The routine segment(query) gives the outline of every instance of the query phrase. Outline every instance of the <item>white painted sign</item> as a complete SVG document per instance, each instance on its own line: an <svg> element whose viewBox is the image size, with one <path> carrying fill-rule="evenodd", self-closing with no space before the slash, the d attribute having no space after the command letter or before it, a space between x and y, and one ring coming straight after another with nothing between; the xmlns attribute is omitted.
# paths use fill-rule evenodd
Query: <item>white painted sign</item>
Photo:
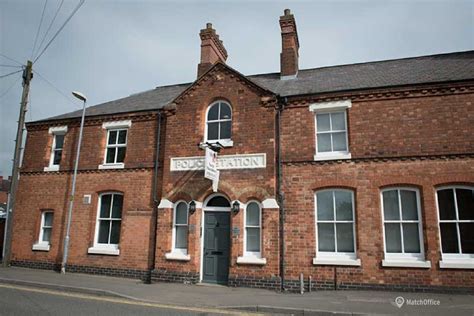
<svg viewBox="0 0 474 316"><path fill-rule="evenodd" d="M217 161L217 170L244 169L266 168L266 153L258 153L256 154L226 155L222 156L218 156ZM205 169L205 161L204 157L178 157L174 158L171 158L170 171L180 171L203 170Z"/></svg>
<svg viewBox="0 0 474 316"><path fill-rule="evenodd" d="M215 181L217 177L217 153L209 148L205 148L205 170L204 177L211 180Z"/></svg>

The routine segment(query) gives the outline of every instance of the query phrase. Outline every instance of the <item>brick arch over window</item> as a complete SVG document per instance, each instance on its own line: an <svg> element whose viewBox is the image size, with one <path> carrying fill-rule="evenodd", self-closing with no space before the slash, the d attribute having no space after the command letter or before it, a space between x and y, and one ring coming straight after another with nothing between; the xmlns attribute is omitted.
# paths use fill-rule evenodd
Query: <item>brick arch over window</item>
<svg viewBox="0 0 474 316"><path fill-rule="evenodd" d="M237 195L236 195L234 187L230 184L225 181L219 181L218 191L217 193L223 194L224 195L231 201L235 200ZM204 190L200 191L198 196L196 196L196 199L200 201L204 201L208 196L216 192L213 192L212 188L209 184L205 186Z"/></svg>
<svg viewBox="0 0 474 316"><path fill-rule="evenodd" d="M426 179L420 177L406 176L399 176L395 177L391 176L392 177L387 177L380 180L374 183L376 186L382 189L386 187L395 186L402 186L415 187L421 190L423 186L426 183L422 182Z"/></svg>
<svg viewBox="0 0 474 316"><path fill-rule="evenodd" d="M178 191L169 196L168 200L169 200L174 203L175 203L181 200L184 201L189 202L194 199L192 197L189 193L182 191Z"/></svg>
<svg viewBox="0 0 474 316"><path fill-rule="evenodd" d="M436 183L434 186L436 190L437 189L440 187L455 186L474 186L474 182L471 180L470 182L469 180L463 181L458 181L454 180L456 181L449 181Z"/></svg>
<svg viewBox="0 0 474 316"><path fill-rule="evenodd" d="M347 182L339 182L332 184L327 184L319 186L313 186L312 189L313 192L329 189L339 189L350 190L354 192L355 195L357 191L357 186L355 182L350 181Z"/></svg>
<svg viewBox="0 0 474 316"><path fill-rule="evenodd" d="M273 198L272 194L265 189L261 187L254 186L250 186L245 188L239 192L237 199L238 200L244 203L246 203L251 200L256 200L260 202L261 202L267 198Z"/></svg>
<svg viewBox="0 0 474 316"><path fill-rule="evenodd" d="M420 190L420 193L423 189L423 185L420 183L415 183L409 182L403 181L405 182L387 182L387 183L380 186L379 187L380 190L389 189L387 188L394 187L406 187Z"/></svg>

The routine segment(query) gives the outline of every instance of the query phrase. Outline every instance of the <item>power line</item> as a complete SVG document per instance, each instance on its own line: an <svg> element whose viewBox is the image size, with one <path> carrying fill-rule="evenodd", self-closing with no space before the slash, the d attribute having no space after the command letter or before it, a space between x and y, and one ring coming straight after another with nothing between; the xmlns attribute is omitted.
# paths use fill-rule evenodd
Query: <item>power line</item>
<svg viewBox="0 0 474 316"><path fill-rule="evenodd" d="M56 11L54 16L47 29L37 49L38 49L38 53L42 46L51 28L56 19L59 12L64 2L64 0L61 0L61 1Z"/></svg>
<svg viewBox="0 0 474 316"><path fill-rule="evenodd" d="M21 68L22 66L11 65L1 64L0 63L0 67L6 67L17 68Z"/></svg>
<svg viewBox="0 0 474 316"><path fill-rule="evenodd" d="M4 58L9 59L9 60L14 62L20 65L21 66L23 66L23 64L16 60L5 55L1 53L0 52L0 56L3 56Z"/></svg>
<svg viewBox="0 0 474 316"><path fill-rule="evenodd" d="M49 46L54 40L57 36L62 30L69 21L79 9L83 4L86 1L84 0L80 0L79 4L77 5L70 15L63 24L58 30L52 38L47 44L38 56L34 59L33 63L34 63L39 59Z"/></svg>
<svg viewBox="0 0 474 316"><path fill-rule="evenodd" d="M66 99L72 104L77 107L77 104L72 101L68 96L59 89L52 83L38 72L39 71L34 70L33 72L36 74L49 85Z"/></svg>
<svg viewBox="0 0 474 316"><path fill-rule="evenodd" d="M8 88L0 95L0 99L1 99L16 85L21 78L21 77L19 78L13 82L13 84Z"/></svg>
<svg viewBox="0 0 474 316"><path fill-rule="evenodd" d="M45 0L42 12L40 21L35 38L34 44L31 55L31 59L33 59L39 34L42 24L44 17L44 15L48 0Z"/></svg>
<svg viewBox="0 0 474 316"><path fill-rule="evenodd" d="M4 78L9 76L23 71L24 70L19 70L17 71L16 71L3 75L0 76L0 78Z"/></svg>

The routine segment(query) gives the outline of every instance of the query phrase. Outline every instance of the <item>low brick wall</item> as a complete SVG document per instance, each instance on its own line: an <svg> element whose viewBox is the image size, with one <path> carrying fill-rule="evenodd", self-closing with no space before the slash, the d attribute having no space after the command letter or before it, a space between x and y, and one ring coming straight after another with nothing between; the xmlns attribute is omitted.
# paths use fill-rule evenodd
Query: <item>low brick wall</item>
<svg viewBox="0 0 474 316"><path fill-rule="evenodd" d="M247 277L243 276L234 277L230 276L228 282L228 286L233 287L243 287L258 288L274 290L280 290L281 286L281 281L280 277L268 278Z"/></svg>
<svg viewBox="0 0 474 316"><path fill-rule="evenodd" d="M130 278L135 279L139 279L143 281L147 281L147 275L148 271L144 270L126 269L122 269L102 267L87 266L75 265L67 265L67 271L74 273L81 273L97 275L104 275L108 276ZM50 270L60 271L61 265L57 263L52 262L40 261L28 261L19 260L15 261L11 261L11 266L23 267L28 268Z"/></svg>
<svg viewBox="0 0 474 316"><path fill-rule="evenodd" d="M195 284L199 282L199 274L195 272L183 272L166 270L162 269L158 269L151 272L151 282L159 282L180 283Z"/></svg>

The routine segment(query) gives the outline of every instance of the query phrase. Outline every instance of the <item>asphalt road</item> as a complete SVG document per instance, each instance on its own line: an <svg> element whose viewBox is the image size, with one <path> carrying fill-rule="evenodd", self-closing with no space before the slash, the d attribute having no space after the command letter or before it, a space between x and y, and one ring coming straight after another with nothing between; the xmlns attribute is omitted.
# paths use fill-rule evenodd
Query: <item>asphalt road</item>
<svg viewBox="0 0 474 316"><path fill-rule="evenodd" d="M189 308L178 306L173 306L135 301L126 299L78 294L79 293L70 293L12 285L0 285L0 315L89 315L193 315L234 315L239 314L229 311L198 308Z"/></svg>

